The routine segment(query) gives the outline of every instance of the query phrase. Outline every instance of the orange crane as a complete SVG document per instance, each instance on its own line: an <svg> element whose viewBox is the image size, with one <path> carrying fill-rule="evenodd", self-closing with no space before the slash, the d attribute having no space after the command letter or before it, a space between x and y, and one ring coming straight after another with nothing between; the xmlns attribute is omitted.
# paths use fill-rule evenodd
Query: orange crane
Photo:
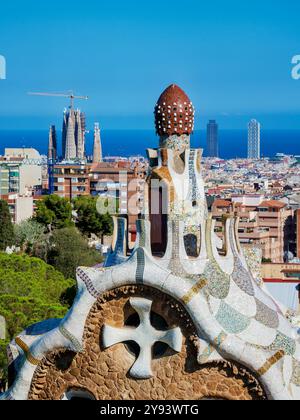
<svg viewBox="0 0 300 420"><path fill-rule="evenodd" d="M87 96L76 96L73 91L71 91L67 94L61 93L53 93L35 92L28 92L28 95L37 96L59 97L69 98L70 100L70 107L68 108L73 109L74 107L74 100L76 99L83 100L87 100L90 98Z"/></svg>

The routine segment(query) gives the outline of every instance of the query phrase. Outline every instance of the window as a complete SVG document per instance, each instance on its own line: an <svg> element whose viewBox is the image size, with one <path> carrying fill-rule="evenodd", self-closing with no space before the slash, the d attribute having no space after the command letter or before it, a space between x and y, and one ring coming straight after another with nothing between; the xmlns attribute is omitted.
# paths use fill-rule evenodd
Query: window
<svg viewBox="0 0 300 420"><path fill-rule="evenodd" d="M193 234L188 234L184 236L184 242L186 253L188 257L193 257L195 258L199 256L200 250L200 245L198 242L197 236Z"/></svg>
<svg viewBox="0 0 300 420"><path fill-rule="evenodd" d="M64 186L55 186L54 189L54 191L64 191Z"/></svg>

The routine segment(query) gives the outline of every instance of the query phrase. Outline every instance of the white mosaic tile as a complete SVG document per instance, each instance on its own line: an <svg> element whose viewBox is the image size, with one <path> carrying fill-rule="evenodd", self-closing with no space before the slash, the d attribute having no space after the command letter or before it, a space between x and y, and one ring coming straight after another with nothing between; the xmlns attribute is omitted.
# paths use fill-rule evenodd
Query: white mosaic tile
<svg viewBox="0 0 300 420"><path fill-rule="evenodd" d="M248 317L255 317L256 313L256 303L253 297L241 292L241 290L232 280L231 282L228 296L226 297L225 302L237 311L244 315Z"/></svg>
<svg viewBox="0 0 300 420"><path fill-rule="evenodd" d="M239 334L239 337L246 342L254 345L267 347L273 343L275 339L277 334L276 330L267 327L258 322L254 319L252 319L250 324L248 328L244 331Z"/></svg>

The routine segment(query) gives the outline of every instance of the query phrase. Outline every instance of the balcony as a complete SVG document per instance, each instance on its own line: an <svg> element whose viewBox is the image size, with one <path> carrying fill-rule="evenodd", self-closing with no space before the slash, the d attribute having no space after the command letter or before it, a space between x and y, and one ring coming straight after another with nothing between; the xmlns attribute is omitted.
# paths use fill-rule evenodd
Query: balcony
<svg viewBox="0 0 300 420"><path fill-rule="evenodd" d="M269 232L252 232L248 233L246 232L239 232L238 234L240 239L245 239L260 240L269 238Z"/></svg>
<svg viewBox="0 0 300 420"><path fill-rule="evenodd" d="M257 222L241 222L240 220L239 227L242 228L246 228L244 229L250 228L255 229L253 228L258 228L258 226L259 226Z"/></svg>
<svg viewBox="0 0 300 420"><path fill-rule="evenodd" d="M280 218L281 213L279 212L270 212L266 211L266 212L261 211L257 213L259 214L258 215L259 219L268 218Z"/></svg>
<svg viewBox="0 0 300 420"><path fill-rule="evenodd" d="M277 230L280 226L280 222L278 221L273 221L275 220L269 221L264 221L260 220L260 226L262 226L270 228L277 228Z"/></svg>

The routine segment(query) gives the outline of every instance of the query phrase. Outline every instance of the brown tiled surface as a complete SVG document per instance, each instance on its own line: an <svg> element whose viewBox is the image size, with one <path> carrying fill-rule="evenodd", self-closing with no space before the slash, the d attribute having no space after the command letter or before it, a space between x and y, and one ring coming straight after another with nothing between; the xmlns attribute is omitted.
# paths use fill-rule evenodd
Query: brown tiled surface
<svg viewBox="0 0 300 420"><path fill-rule="evenodd" d="M251 373L244 368L228 362L216 363L200 367L197 361L195 334L191 320L181 305L159 291L142 286L122 287L101 297L90 312L86 325L84 337L84 353L76 354L62 349L47 355L37 370L32 383L29 399L36 400L59 400L69 388L78 388L88 390L99 400L123 400L138 399L155 400L174 399L183 400L208 398L249 400L254 399L265 399L265 394L257 380ZM124 344L118 344L107 350L101 349L101 333L103 325L107 324L117 327L124 327L124 322L133 311L128 301L130 296L140 296L153 300L152 310L164 318L168 323L169 328L180 326L184 337L182 351L177 354L170 350L162 357L152 360L152 366L154 377L148 380L136 380L127 375L136 357L128 351Z"/></svg>

